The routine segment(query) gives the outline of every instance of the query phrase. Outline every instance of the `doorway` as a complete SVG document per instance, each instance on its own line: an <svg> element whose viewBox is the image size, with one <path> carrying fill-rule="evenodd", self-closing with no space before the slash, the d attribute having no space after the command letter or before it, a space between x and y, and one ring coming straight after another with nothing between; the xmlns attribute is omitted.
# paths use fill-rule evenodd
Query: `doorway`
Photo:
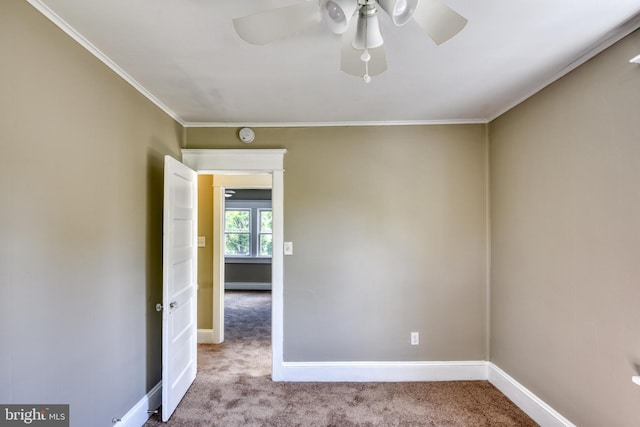
<svg viewBox="0 0 640 427"><path fill-rule="evenodd" d="M273 220L272 197L272 176L268 174L230 174L218 173L213 175L213 247L213 311L213 343L220 343L224 342L225 319L224 308L225 290L229 288L254 288L258 287L272 289L273 260ZM268 230L261 227L261 216L268 217L269 221ZM260 242L259 237L268 241ZM260 235L263 231L270 234ZM263 254L267 248L269 253Z"/></svg>
<svg viewBox="0 0 640 427"><path fill-rule="evenodd" d="M273 249L271 278L272 290L271 323L271 341L272 363L271 376L273 381L282 381L283 377L283 283L284 199L283 160L286 149L264 150L260 149L226 150L207 149L203 150L186 150L182 150L184 164L202 174L220 175L224 177L261 175L270 177L272 193L272 245ZM223 256L214 256L214 301L222 302L224 295ZM224 185L214 186L214 201L220 206L224 206ZM224 254L222 237L214 232L214 253ZM224 313L223 304L217 304L222 309L216 310L214 305L214 326L216 321L224 323ZM221 234L222 215L214 213L214 221L218 225L216 233ZM224 329L218 328L222 334Z"/></svg>

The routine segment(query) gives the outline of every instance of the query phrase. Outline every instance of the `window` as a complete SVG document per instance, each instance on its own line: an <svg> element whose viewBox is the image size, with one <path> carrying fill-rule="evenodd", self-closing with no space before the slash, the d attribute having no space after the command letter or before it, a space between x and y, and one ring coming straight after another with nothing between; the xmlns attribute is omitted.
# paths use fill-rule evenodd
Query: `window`
<svg viewBox="0 0 640 427"><path fill-rule="evenodd" d="M259 246L258 255L262 257L272 257L272 213L271 209L259 209L260 222L259 233L258 240L259 238Z"/></svg>
<svg viewBox="0 0 640 427"><path fill-rule="evenodd" d="M272 255L272 213L270 201L230 201L226 202L224 223L225 253L225 258L236 258L240 263L242 258L247 262L259 262L259 259L270 259Z"/></svg>
<svg viewBox="0 0 640 427"><path fill-rule="evenodd" d="M225 209L225 256L251 256L250 244L251 236L251 209Z"/></svg>

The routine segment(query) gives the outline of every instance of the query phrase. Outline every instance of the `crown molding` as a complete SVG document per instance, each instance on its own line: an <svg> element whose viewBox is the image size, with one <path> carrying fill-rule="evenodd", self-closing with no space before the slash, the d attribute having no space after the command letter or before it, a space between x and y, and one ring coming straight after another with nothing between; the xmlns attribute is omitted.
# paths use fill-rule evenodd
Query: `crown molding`
<svg viewBox="0 0 640 427"><path fill-rule="evenodd" d="M483 124L489 123L489 119L479 118L471 119L433 120L391 121L346 121L324 122L187 122L183 125L187 128L228 127L245 127L268 128L293 127L354 127L377 126L414 126L437 125Z"/></svg>
<svg viewBox="0 0 640 427"><path fill-rule="evenodd" d="M131 76L121 68L105 54L89 41L80 34L68 23L39 0L27 0L27 2L78 43L113 71L164 112L184 127L185 123L177 114L147 90Z"/></svg>

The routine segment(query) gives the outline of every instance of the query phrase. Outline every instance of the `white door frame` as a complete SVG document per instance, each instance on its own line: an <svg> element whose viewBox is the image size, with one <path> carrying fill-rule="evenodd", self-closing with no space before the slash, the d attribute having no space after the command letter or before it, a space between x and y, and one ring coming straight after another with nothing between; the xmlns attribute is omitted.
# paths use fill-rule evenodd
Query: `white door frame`
<svg viewBox="0 0 640 427"><path fill-rule="evenodd" d="M212 282L213 286L212 316L213 338L213 343L218 344L224 342L224 294L225 274L224 251L224 206L225 204L224 187L214 185L213 190L213 267L213 278Z"/></svg>
<svg viewBox="0 0 640 427"><path fill-rule="evenodd" d="M284 203L283 160L287 149L182 149L182 162L199 173L216 174L271 174L272 178L273 246L272 267L272 381L283 381L283 260L284 222Z"/></svg>

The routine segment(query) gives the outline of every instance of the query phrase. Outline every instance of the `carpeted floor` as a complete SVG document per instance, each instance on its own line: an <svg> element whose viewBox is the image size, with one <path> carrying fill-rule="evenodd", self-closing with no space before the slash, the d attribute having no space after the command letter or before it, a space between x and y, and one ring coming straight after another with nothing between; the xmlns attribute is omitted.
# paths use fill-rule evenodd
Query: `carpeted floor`
<svg viewBox="0 0 640 427"><path fill-rule="evenodd" d="M144 426L275 426L279 427L300 426L474 426L537 426L532 420L487 381L476 381L391 383L275 383L270 380L270 293L257 291L227 291L225 298L225 343L218 345L198 345L198 376L169 422L163 425L158 414L154 415Z"/></svg>

